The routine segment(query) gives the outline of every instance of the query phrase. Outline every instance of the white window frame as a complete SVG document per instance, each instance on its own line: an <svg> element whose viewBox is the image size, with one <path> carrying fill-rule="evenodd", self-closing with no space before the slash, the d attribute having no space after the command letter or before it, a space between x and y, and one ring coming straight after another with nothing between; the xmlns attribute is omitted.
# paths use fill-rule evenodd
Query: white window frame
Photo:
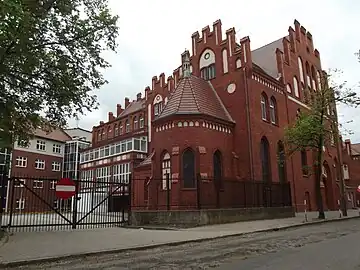
<svg viewBox="0 0 360 270"><path fill-rule="evenodd" d="M52 180L51 182L50 180L50 189L53 190L55 189L57 181L56 180Z"/></svg>
<svg viewBox="0 0 360 270"><path fill-rule="evenodd" d="M36 147L37 150L42 151L46 151L46 141L41 140L37 140Z"/></svg>
<svg viewBox="0 0 360 270"><path fill-rule="evenodd" d="M263 94L262 96L261 94L261 114L262 120L268 121L267 120L267 112L266 99Z"/></svg>
<svg viewBox="0 0 360 270"><path fill-rule="evenodd" d="M35 162L35 168L39 170L45 170L45 160L36 159Z"/></svg>
<svg viewBox="0 0 360 270"><path fill-rule="evenodd" d="M128 120L126 120L125 125L125 133L129 133L130 131L130 121Z"/></svg>
<svg viewBox="0 0 360 270"><path fill-rule="evenodd" d="M106 167L97 168L95 172L96 172L96 191L107 191L106 188L109 187L109 183L111 178L110 166L106 166Z"/></svg>
<svg viewBox="0 0 360 270"><path fill-rule="evenodd" d="M93 179L94 174L94 170L84 170L86 171L81 171L81 177L80 175L81 181L81 188L83 189L87 189L91 188L94 182Z"/></svg>
<svg viewBox="0 0 360 270"><path fill-rule="evenodd" d="M133 130L135 130L139 128L138 123L138 119L135 115L134 117L133 122Z"/></svg>
<svg viewBox="0 0 360 270"><path fill-rule="evenodd" d="M59 144L53 144L53 153L61 154L61 145Z"/></svg>
<svg viewBox="0 0 360 270"><path fill-rule="evenodd" d="M16 165L14 166L19 167L26 168L27 166L27 157L23 157L19 156L16 159Z"/></svg>
<svg viewBox="0 0 360 270"><path fill-rule="evenodd" d="M42 189L44 187L44 183L43 180L33 180L33 188L36 189Z"/></svg>
<svg viewBox="0 0 360 270"><path fill-rule="evenodd" d="M16 200L16 210L24 210L25 208L25 200L24 198L20 198Z"/></svg>
<svg viewBox="0 0 360 270"><path fill-rule="evenodd" d="M145 120L144 122L144 116L140 116L139 122L139 126L140 128L144 128L144 124Z"/></svg>
<svg viewBox="0 0 360 270"><path fill-rule="evenodd" d="M166 177L168 173L169 175L169 188L171 191L171 158L169 153L165 153L162 160L162 188L163 190L167 190L168 189L167 185L167 181Z"/></svg>
<svg viewBox="0 0 360 270"><path fill-rule="evenodd" d="M276 124L276 108L274 100L271 97L269 106L270 110L270 120L272 124Z"/></svg>
<svg viewBox="0 0 360 270"><path fill-rule="evenodd" d="M23 188L26 183L26 179L17 179L17 181L15 181L14 187L19 188ZM21 182L19 184L16 182Z"/></svg>
<svg viewBox="0 0 360 270"><path fill-rule="evenodd" d="M61 163L56 161L53 161L52 164L52 171L56 171L57 172L61 171Z"/></svg>
<svg viewBox="0 0 360 270"><path fill-rule="evenodd" d="M118 183L128 184L130 179L131 169L130 163L123 163L119 164L113 165L113 182Z"/></svg>

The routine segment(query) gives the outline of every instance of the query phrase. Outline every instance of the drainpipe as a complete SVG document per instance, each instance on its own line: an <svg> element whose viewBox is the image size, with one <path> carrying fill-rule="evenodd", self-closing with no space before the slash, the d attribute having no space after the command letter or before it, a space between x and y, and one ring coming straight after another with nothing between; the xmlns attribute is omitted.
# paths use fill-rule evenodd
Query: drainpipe
<svg viewBox="0 0 360 270"><path fill-rule="evenodd" d="M254 173L253 154L252 142L252 138L251 133L252 135L251 126L250 119L251 119L250 115L249 104L249 93L247 77L247 69L245 66L243 69L243 75L245 87L245 94L246 100L245 98L246 104L246 111L247 127L248 137L249 151L250 171L250 176L253 181L255 181L254 177Z"/></svg>

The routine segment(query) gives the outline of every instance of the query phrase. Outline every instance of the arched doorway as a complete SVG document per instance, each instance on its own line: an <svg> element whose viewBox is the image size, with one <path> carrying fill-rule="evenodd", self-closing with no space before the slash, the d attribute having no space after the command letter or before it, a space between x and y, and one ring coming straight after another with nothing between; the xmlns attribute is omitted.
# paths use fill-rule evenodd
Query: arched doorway
<svg viewBox="0 0 360 270"><path fill-rule="evenodd" d="M182 159L182 167L183 187L186 188L194 188L196 187L195 168L195 155L192 149L188 148L183 152Z"/></svg>

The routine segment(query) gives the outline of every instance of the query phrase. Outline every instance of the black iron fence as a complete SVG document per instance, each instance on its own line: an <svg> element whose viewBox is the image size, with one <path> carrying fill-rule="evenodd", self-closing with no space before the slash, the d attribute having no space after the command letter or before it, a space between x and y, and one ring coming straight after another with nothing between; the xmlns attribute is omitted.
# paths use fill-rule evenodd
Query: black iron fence
<svg viewBox="0 0 360 270"><path fill-rule="evenodd" d="M1 186L0 184L1 202L1 227L6 228L19 230L48 229L46 230L67 229L88 228L97 227L120 226L127 224L130 210L130 185L127 183L123 183L108 181L99 181L93 182L77 180L73 181L75 191L72 197L66 199L62 199L58 192L57 184L59 179L35 177L8 177L4 174L0 174Z"/></svg>
<svg viewBox="0 0 360 270"><path fill-rule="evenodd" d="M274 182L267 183L259 181L254 181L235 179L227 179L225 178L218 180L211 178L197 177L193 188L184 187L182 179L172 180L168 175L165 179L132 179L134 189L143 190L143 194L137 193L134 194L134 209L152 210L189 209L208 209L231 208L248 208L271 207L283 207L292 206L290 184L287 182L284 183Z"/></svg>

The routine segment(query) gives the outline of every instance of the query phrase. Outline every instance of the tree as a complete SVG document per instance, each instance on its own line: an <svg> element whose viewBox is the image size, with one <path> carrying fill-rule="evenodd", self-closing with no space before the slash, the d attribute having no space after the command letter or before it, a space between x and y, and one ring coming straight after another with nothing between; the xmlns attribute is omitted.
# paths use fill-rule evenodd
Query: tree
<svg viewBox="0 0 360 270"><path fill-rule="evenodd" d="M27 141L37 127L61 127L65 125L67 119L80 115L97 107L97 100L92 91L99 88L106 83L101 71L111 65L103 59L102 52L106 50L115 51L117 46L116 39L118 35L117 17L110 14L107 0L1 0L0 5L0 147L11 147L16 139Z"/></svg>
<svg viewBox="0 0 360 270"><path fill-rule="evenodd" d="M324 220L325 216L321 192L321 179L323 171L323 149L325 146L336 147L337 155L340 156L340 145L336 105L340 103L350 106L356 106L360 105L360 99L353 90L346 88L346 82L338 84L335 76L341 74L338 70L334 70L328 74L324 72L316 91L307 89L306 92L308 98L308 109L300 112L294 124L285 129L285 141L288 157L300 151L308 151L314 154L314 161L310 168L315 176L315 191L317 206L319 213L319 218ZM341 201L341 205L344 215L346 215L346 206L342 166L340 163L336 169L340 177Z"/></svg>

